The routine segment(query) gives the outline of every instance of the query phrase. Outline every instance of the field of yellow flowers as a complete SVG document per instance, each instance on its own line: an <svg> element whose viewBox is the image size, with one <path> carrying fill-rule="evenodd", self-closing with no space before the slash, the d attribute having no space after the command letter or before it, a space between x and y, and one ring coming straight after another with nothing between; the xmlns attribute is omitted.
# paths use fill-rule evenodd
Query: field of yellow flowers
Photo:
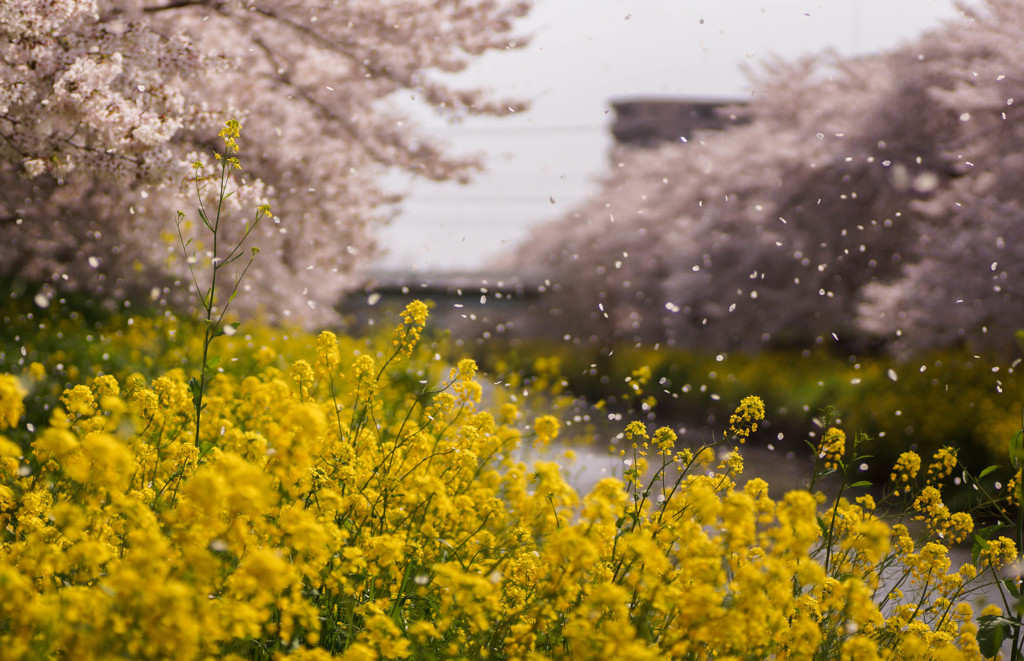
<svg viewBox="0 0 1024 661"><path fill-rule="evenodd" d="M215 340L219 358L198 416L187 373L187 357L197 352L202 332L172 317L134 318L129 328L78 327L116 368L69 372L70 356L44 356L26 340L17 367L0 376L0 658L5 659L443 659L977 659L997 653L1002 637L1018 633L1012 579L999 583L1007 597L1002 607L972 604L976 591L1005 577L998 571L1018 559L1013 540L976 530L971 514L953 512L942 502L947 484L967 478L949 449L928 460L908 451L901 457L889 484L869 491L853 477L858 449L835 427L821 436L815 477L834 472L843 485L839 499L827 500L814 486L772 499L764 479L736 485L744 465L739 444L755 434L765 408L756 396L742 400L719 441L702 448L682 448L673 430L631 422L622 427L627 470L578 495L554 462L523 463L520 448L553 440L563 426L550 413L534 418L514 403L484 400L473 360L443 360L434 345L421 341L428 306L414 301L392 333L369 340L254 328ZM1011 484L986 502L1013 522L1020 486ZM948 546L975 537L976 553L963 566L952 565ZM907 511L909 526L886 519L899 502ZM76 334L66 321L60 336Z"/></svg>

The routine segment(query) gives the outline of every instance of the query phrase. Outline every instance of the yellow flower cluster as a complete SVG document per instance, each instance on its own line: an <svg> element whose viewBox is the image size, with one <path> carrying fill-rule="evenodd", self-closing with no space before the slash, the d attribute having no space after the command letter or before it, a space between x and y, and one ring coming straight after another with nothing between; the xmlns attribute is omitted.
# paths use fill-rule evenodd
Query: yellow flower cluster
<svg viewBox="0 0 1024 661"><path fill-rule="evenodd" d="M475 361L467 357L458 362L456 367L452 369L449 375L449 379L458 402L471 408L481 400L483 391L481 386L475 379L477 368Z"/></svg>
<svg viewBox="0 0 1024 661"><path fill-rule="evenodd" d="M955 448L947 447L941 448L934 453L932 461L927 470L927 484L932 485L936 485L951 475L957 464L957 454Z"/></svg>
<svg viewBox="0 0 1024 661"><path fill-rule="evenodd" d="M517 458L523 441L515 406L505 405L498 418L477 409L476 364L464 359L441 384L430 352L404 331L397 346L385 339L369 349L322 333L286 367L277 359L289 346L265 353L243 337L222 348L224 370L211 380L196 447L195 415L183 370L174 368L156 378L103 376L65 390L48 426L25 434L25 446L0 438L0 648L4 659L198 658L350 659L499 658L535 661L566 658L683 659L734 658L981 659L970 605L952 605L968 590L973 566L952 572L945 546L930 540L918 551L904 528L891 528L874 514L871 498L834 502L831 530L823 532L820 498L804 490L772 498L763 479L738 485L743 458L735 451L713 471L714 450L672 452L677 439L667 427L654 432L653 443L664 458L655 478L643 484L642 460L651 442L643 423L631 422L624 435L636 445L634 472L627 480L606 477L581 498L551 461L527 465ZM764 416L763 402L748 397L729 424L742 441ZM8 426L18 425L24 393L10 387L1 404ZM1016 555L1011 542L991 541L984 558L997 565ZM538 438L552 440L561 426L555 416L540 416L531 425ZM427 308L409 306L401 329L422 328ZM920 588L907 598L882 580L881 571ZM921 512L938 508L934 499L921 501Z"/></svg>
<svg viewBox="0 0 1024 661"><path fill-rule="evenodd" d="M408 304L401 313L402 324L397 327L393 334L393 345L399 348L400 352L407 356L411 355L413 348L419 340L428 317L428 306L420 300L414 300Z"/></svg>
<svg viewBox="0 0 1024 661"><path fill-rule="evenodd" d="M818 459L822 462L822 466L827 470L834 471L839 469L842 458L845 452L846 435L843 431L834 427L830 427L823 436L818 447Z"/></svg>
<svg viewBox="0 0 1024 661"><path fill-rule="evenodd" d="M1007 505L1020 507L1022 500L1021 496L1022 486L1022 469L1018 469L1013 475L1006 485L1006 497Z"/></svg>
<svg viewBox="0 0 1024 661"><path fill-rule="evenodd" d="M653 444L658 448L659 454L667 456L671 456L678 438L676 433L671 429L667 427L662 427L656 430L653 440Z"/></svg>
<svg viewBox="0 0 1024 661"><path fill-rule="evenodd" d="M930 532L941 539L946 539L951 543L958 543L964 540L973 530L974 523L969 514L962 512L952 513L942 501L941 495L938 489L932 486L927 486L921 492L913 504L914 510L918 512L916 518L925 522Z"/></svg>
<svg viewBox="0 0 1024 661"><path fill-rule="evenodd" d="M24 413L23 399L27 393L15 376L8 374L0 374L0 430L15 427Z"/></svg>
<svg viewBox="0 0 1024 661"><path fill-rule="evenodd" d="M223 156L228 155L227 164L237 169L241 169L240 163L237 157L229 155L238 153L239 147L237 140L240 136L240 132L241 126L238 120L233 119L227 121L218 134L225 142L225 147L224 154L216 152L214 154L216 159L220 160Z"/></svg>
<svg viewBox="0 0 1024 661"><path fill-rule="evenodd" d="M903 493L908 493L910 489L910 484L916 477L921 467L921 458L916 452L910 451L901 453L890 475L890 480L895 484L894 494L898 496Z"/></svg>
<svg viewBox="0 0 1024 661"><path fill-rule="evenodd" d="M338 346L338 341L337 337L333 332L327 331L323 331L318 335L316 343L317 355L316 365L318 378L329 377L340 367L341 355Z"/></svg>
<svg viewBox="0 0 1024 661"><path fill-rule="evenodd" d="M1004 537L1000 537L989 541L987 545L981 550L981 559L987 565L997 568L1002 568L1009 565L1017 560L1018 551L1015 542L1011 539Z"/></svg>
<svg viewBox="0 0 1024 661"><path fill-rule="evenodd" d="M729 434L735 437L740 443L744 443L751 433L757 430L759 422L765 418L765 408L764 403L759 397L749 396L742 399L739 406L731 416L729 422Z"/></svg>
<svg viewBox="0 0 1024 661"><path fill-rule="evenodd" d="M543 445L547 445L558 436L560 428L560 423L557 418L552 415L544 415L539 417L535 420L533 425L536 436L535 443L539 443Z"/></svg>

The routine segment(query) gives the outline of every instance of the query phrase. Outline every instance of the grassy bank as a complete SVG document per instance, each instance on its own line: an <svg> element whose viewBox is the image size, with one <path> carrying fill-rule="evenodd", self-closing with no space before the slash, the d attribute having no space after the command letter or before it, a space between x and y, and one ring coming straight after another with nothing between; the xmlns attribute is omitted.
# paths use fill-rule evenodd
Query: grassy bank
<svg viewBox="0 0 1024 661"><path fill-rule="evenodd" d="M593 403L604 403L609 409L639 416L653 423L684 421L714 428L727 419L735 402L750 393L758 393L766 402L769 420L762 441L799 448L820 431L820 413L830 407L837 411L845 429L871 437L869 452L876 458L872 474L882 478L901 453L910 449L929 456L945 444L960 448L965 463L976 470L1007 460L1007 440L1021 425L1021 412L1024 408L1024 379L1015 366L993 358L954 351L937 352L906 362L882 356L840 356L821 349L813 351L775 351L754 355L738 353L711 355L671 348L620 346L608 353L566 343L519 340L509 343L491 342L473 354L483 368L507 382L558 388Z"/></svg>

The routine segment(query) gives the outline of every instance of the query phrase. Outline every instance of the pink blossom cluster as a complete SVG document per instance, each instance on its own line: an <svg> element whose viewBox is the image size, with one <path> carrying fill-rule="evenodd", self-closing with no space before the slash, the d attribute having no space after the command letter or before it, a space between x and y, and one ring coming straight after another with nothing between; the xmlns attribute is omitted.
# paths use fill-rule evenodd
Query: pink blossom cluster
<svg viewBox="0 0 1024 661"><path fill-rule="evenodd" d="M193 161L211 162L222 122L234 116L244 123L240 156L245 174L233 199L239 219L227 232L240 235L252 208L271 200L277 219L250 237L261 248L260 263L248 280L258 294L242 297L271 316L317 324L331 317L338 293L353 283L353 271L377 251L371 227L388 218L397 199L379 186L381 176L394 168L438 180L467 177L480 166L475 159L450 155L397 111L393 95L401 90L452 118L475 113L503 114L523 104L440 83L437 74L458 71L480 54L526 43L512 36L513 22L529 9L525 1L412 0L311 3L294 0L8 0L0 5L0 271L65 288L83 288L114 299L146 298L179 303L187 267L161 234L173 230L176 209L191 209L189 178Z"/></svg>

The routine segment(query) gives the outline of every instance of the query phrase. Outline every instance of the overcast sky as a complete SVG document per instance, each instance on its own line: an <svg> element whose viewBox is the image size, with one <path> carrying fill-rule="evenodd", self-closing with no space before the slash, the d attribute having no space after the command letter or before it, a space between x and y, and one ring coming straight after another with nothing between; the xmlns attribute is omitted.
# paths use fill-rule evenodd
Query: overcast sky
<svg viewBox="0 0 1024 661"><path fill-rule="evenodd" d="M388 252L379 267L436 271L485 268L490 258L525 238L528 226L560 215L595 189L597 176L606 168L612 100L633 97L720 97L741 99L756 93L741 70L775 56L790 58L831 47L845 54L878 52L958 15L950 0L537 0L532 14L520 23L520 33L533 35L529 46L515 51L489 54L457 78L460 84L488 87L503 96L516 96L533 102L530 111L512 117L475 119L450 127L424 114L422 123L461 152L485 152L488 171L466 186L395 179L394 186L410 194L399 217L379 235Z"/></svg>

